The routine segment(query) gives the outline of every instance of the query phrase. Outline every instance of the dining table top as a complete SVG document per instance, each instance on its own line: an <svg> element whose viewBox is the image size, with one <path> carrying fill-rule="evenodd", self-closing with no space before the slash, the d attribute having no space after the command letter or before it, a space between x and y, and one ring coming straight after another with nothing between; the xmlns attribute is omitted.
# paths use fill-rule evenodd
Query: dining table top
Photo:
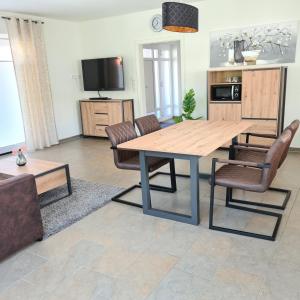
<svg viewBox="0 0 300 300"><path fill-rule="evenodd" d="M253 124L250 120L232 121L218 121L196 120L186 120L182 122L162 129L118 145L118 149L128 150L145 151L158 152L196 156L202 157L207 156L240 134L247 131Z"/></svg>

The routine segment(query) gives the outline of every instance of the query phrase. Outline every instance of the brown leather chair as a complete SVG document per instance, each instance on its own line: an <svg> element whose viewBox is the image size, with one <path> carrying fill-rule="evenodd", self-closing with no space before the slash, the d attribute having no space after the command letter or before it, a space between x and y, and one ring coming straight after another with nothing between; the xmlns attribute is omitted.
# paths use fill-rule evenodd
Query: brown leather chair
<svg viewBox="0 0 300 300"><path fill-rule="evenodd" d="M156 131L160 130L161 128L160 122L154 114L150 115L149 115L135 119L135 123L137 126L141 135L141 136L149 134ZM185 175L177 174L176 175L175 166L175 161L174 159L170 159L170 173L162 172L157 172L153 174L149 177L149 179L153 178L158 175L166 175L171 176L171 180L173 180L173 185L176 191L177 188L176 181L176 176L182 177L186 177Z"/></svg>
<svg viewBox="0 0 300 300"><path fill-rule="evenodd" d="M209 222L209 228L215 230L253 237L275 241L282 215L278 213L250 208L245 206L241 206L230 204L232 197L232 189L239 189L247 191L262 193L267 190L275 177L283 154L292 137L292 134L290 130L285 130L273 144L266 154L264 161L260 163L232 160L213 159L212 166L212 172L210 181L211 185L210 207ZM277 221L271 236L217 226L213 225L214 193L215 185L226 187L226 207L242 210L259 214L271 216L275 217ZM219 163L224 164L221 168L216 171L216 164Z"/></svg>
<svg viewBox="0 0 300 300"><path fill-rule="evenodd" d="M161 128L159 121L156 116L152 114L152 115L145 116L137 119L136 118L135 122L138 128L140 133L142 136L156 131L160 130Z"/></svg>
<svg viewBox="0 0 300 300"><path fill-rule="evenodd" d="M35 180L33 175L20 175L20 176L8 178L0 181L0 261L19 250L37 240L41 240L43 236L43 228L40 210L40 205L37 194Z"/></svg>
<svg viewBox="0 0 300 300"><path fill-rule="evenodd" d="M262 145L255 144L239 143L239 144L231 146L230 151L230 159L235 159L239 161L247 161L257 163L263 163L267 152L270 147ZM232 199L232 202L252 205L264 207L285 210L286 206L291 195L291 190L279 188L271 187L270 186L269 190L282 193L286 195L282 205L278 205L259 203L255 202L250 203L247 201ZM300 124L299 120L295 120L283 131L290 130L292 134L292 137L290 141L286 146L281 158L278 168L280 168L283 163L287 157L290 145L298 129ZM264 135L257 135L261 137L267 137Z"/></svg>
<svg viewBox="0 0 300 300"><path fill-rule="evenodd" d="M134 127L130 121L109 126L105 128L106 132L111 142L113 151L115 166L120 169L133 170L140 170L139 151L121 150L117 148L118 145L127 141L137 138L137 135ZM148 172L153 172L166 164L170 163L171 183L171 188L152 184L150 184L150 189L165 192L169 192L174 193L176 189L175 170L170 159L165 159L154 157L150 157L148 161L149 168ZM120 199L120 197L126 194L132 190L136 188L141 188L140 184L131 187L120 193L111 199L114 201L121 203L139 207L143 207L140 204L134 203Z"/></svg>

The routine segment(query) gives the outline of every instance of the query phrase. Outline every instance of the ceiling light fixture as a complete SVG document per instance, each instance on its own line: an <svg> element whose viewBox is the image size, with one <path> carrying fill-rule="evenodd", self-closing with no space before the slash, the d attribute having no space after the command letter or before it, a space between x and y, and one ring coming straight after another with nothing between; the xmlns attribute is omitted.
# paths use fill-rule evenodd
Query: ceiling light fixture
<svg viewBox="0 0 300 300"><path fill-rule="evenodd" d="M175 2L166 2L162 4L162 10L163 28L168 31L177 32L189 33L198 32L198 8L187 4Z"/></svg>

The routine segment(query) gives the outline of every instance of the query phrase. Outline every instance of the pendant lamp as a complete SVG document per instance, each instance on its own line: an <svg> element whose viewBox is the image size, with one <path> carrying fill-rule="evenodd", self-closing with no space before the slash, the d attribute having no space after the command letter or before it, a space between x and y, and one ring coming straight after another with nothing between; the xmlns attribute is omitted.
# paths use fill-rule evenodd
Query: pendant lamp
<svg viewBox="0 0 300 300"><path fill-rule="evenodd" d="M166 2L162 4L162 10L163 28L168 31L188 33L198 32L198 8L187 4L176 2Z"/></svg>

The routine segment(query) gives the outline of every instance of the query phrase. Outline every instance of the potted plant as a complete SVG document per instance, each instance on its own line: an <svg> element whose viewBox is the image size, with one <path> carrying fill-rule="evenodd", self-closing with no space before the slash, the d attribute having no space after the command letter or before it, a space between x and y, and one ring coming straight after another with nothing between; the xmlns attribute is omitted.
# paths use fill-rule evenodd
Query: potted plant
<svg viewBox="0 0 300 300"><path fill-rule="evenodd" d="M194 119L192 115L196 107L195 92L193 89L190 89L185 95L184 97L182 109L183 111L182 115L178 116L176 116L172 119L176 122L174 123L179 123L185 120L195 120L203 118L201 117L195 118Z"/></svg>

